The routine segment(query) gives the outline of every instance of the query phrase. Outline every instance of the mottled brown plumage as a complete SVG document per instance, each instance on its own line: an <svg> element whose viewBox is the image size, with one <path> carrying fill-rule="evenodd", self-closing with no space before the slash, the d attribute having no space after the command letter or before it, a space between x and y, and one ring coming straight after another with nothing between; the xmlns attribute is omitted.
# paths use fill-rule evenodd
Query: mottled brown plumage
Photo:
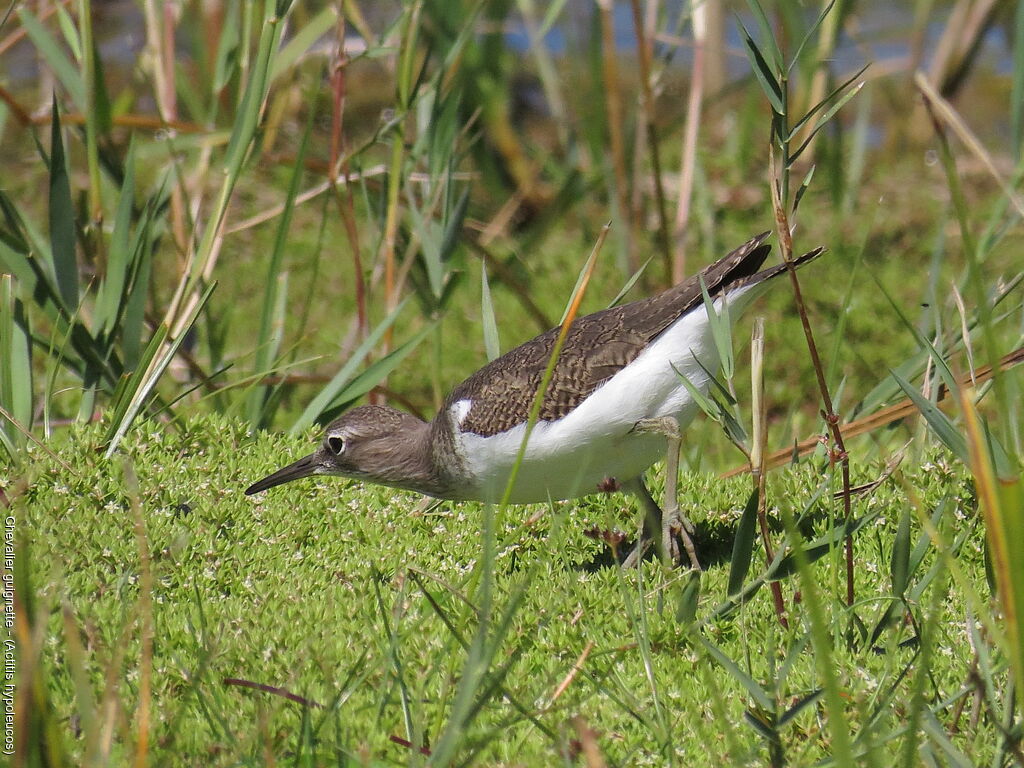
<svg viewBox="0 0 1024 768"><path fill-rule="evenodd" d="M545 421L555 421L567 415L602 384L631 362L660 334L676 320L702 302L701 280L713 300L726 291L770 279L786 268L782 264L757 273L771 249L762 242L769 236L767 232L755 237L700 273L656 296L578 318L572 325L543 401L539 418ZM560 330L556 327L501 356L466 379L449 395L440 413L446 413L452 404L462 400L470 400L471 408L459 424L461 431L486 436L498 434L526 421ZM797 263L801 264L817 256L821 248L799 258Z"/></svg>

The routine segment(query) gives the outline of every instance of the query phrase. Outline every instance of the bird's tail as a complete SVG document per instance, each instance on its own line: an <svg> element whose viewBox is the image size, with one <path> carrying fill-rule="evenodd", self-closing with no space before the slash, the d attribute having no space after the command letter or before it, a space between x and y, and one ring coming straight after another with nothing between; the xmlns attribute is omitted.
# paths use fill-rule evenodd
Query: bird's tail
<svg viewBox="0 0 1024 768"><path fill-rule="evenodd" d="M781 263L750 275L740 277L735 280L724 282L723 290L731 291L769 281L787 271L788 267L786 263ZM822 245L792 260L793 269L797 269L820 256L826 250Z"/></svg>

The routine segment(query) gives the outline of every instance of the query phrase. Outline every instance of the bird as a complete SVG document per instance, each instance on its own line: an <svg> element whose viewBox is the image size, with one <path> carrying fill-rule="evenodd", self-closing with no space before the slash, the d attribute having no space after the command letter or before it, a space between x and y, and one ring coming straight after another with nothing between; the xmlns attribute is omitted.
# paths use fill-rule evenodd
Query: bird
<svg viewBox="0 0 1024 768"><path fill-rule="evenodd" d="M673 438L693 420L699 407L685 382L705 393L720 365L704 290L718 317L727 309L731 321L788 266L783 263L759 271L770 251L765 231L684 281L652 297L598 311L571 322L510 492L507 488L527 429L530 411L561 330L558 326L494 359L453 389L431 422L385 405L362 405L347 411L327 426L318 449L250 485L245 492L249 496L304 477L334 475L417 492L440 499L520 504L570 499L614 489L635 493L644 509L637 544L625 563L635 565L661 529L664 533L660 553L678 555L659 507L644 484L644 472L664 455ZM791 261L795 269L815 259L825 249L819 247ZM687 535L676 519L671 533Z"/></svg>

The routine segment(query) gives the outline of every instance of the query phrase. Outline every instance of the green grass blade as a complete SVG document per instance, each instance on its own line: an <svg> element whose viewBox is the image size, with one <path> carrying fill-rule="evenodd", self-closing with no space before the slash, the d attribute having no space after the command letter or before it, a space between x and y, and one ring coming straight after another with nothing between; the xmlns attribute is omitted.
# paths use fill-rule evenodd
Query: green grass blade
<svg viewBox="0 0 1024 768"><path fill-rule="evenodd" d="M82 642L83 631L79 626L70 603L65 602L61 607L64 633L66 666L73 685L76 708L79 720L85 760L84 765L98 764L97 748L100 742L98 727L100 715L93 693L87 668L88 664L87 654Z"/></svg>
<svg viewBox="0 0 1024 768"><path fill-rule="evenodd" d="M111 398L110 409L110 423L106 438L108 442L113 440L119 426L124 419L131 405L132 399L142 385L144 373L150 366L167 337L167 329L165 325L161 325L155 331L139 358L138 367L131 372L124 375L119 381Z"/></svg>
<svg viewBox="0 0 1024 768"><path fill-rule="evenodd" d="M489 361L495 360L501 353L499 334L494 310L493 301L487 277L486 262L481 262L481 312L484 342L486 354Z"/></svg>
<svg viewBox="0 0 1024 768"><path fill-rule="evenodd" d="M927 735L941 750L951 768L973 768L977 764L955 746L947 733L945 728L930 709L925 709L922 713L922 728Z"/></svg>
<svg viewBox="0 0 1024 768"><path fill-rule="evenodd" d="M721 310L716 312L715 303L711 298L701 275L700 281L703 303L709 319L709 323L723 376L728 381L733 378L735 366L732 339L732 330L728 302L723 299L721 303Z"/></svg>
<svg viewBox="0 0 1024 768"><path fill-rule="evenodd" d="M249 152L253 145L262 108L267 96L268 74L284 25L284 18L276 15L264 23L260 36L257 56L250 71L250 77L246 83L240 107L232 128L223 163L224 177L207 220L186 279L177 294L179 298L196 290L212 256L215 242L221 229L231 196ZM170 317L166 320L180 330L181 322ZM277 7L287 9L291 2L278 2ZM245 6L246 10L251 10L251 6Z"/></svg>
<svg viewBox="0 0 1024 768"><path fill-rule="evenodd" d="M814 126L799 147L789 155L789 168L793 165L811 143L814 138L821 128L829 122L842 107L862 90L864 83L861 83L843 94L829 110L819 117Z"/></svg>
<svg viewBox="0 0 1024 768"><path fill-rule="evenodd" d="M780 690L785 684L791 674L796 666L798 661L802 660L802 656L811 638L809 634L802 634L793 639L788 648L782 663L775 673L775 678L776 690Z"/></svg>
<svg viewBox="0 0 1024 768"><path fill-rule="evenodd" d="M814 175L816 166L812 164L800 185L794 197L793 208L794 215L799 207L799 205L801 200L809 187Z"/></svg>
<svg viewBox="0 0 1024 768"><path fill-rule="evenodd" d="M273 245L268 263L257 336L254 363L254 372L263 372L271 370L281 344L284 329L283 322L284 311L287 301L287 279L282 271L285 252L296 200L304 173L305 161L316 111L311 109L299 147L285 199L283 211L278 221ZM247 406L247 418L252 426L263 426L265 421L265 407L271 391L266 387L256 387L249 394Z"/></svg>
<svg viewBox="0 0 1024 768"><path fill-rule="evenodd" d="M707 651L748 693L758 706L769 711L774 711L775 703L765 690L747 672L740 668L738 664L726 655L722 650L705 638L700 637L699 642Z"/></svg>
<svg viewBox="0 0 1024 768"><path fill-rule="evenodd" d="M541 21L538 30L539 35L543 37L549 32L556 22L561 14L566 4L567 0L554 0L547 4L547 8L544 17Z"/></svg>
<svg viewBox="0 0 1024 768"><path fill-rule="evenodd" d="M824 689L819 688L807 695L799 699L797 703L793 705L779 718L778 727L782 728L792 721L805 709L819 700L824 693Z"/></svg>
<svg viewBox="0 0 1024 768"><path fill-rule="evenodd" d="M748 0L747 4L756 21L767 53L774 67L772 74L778 76L782 71L784 61L782 53L775 39L772 26L767 17L763 8L758 0Z"/></svg>
<svg viewBox="0 0 1024 768"><path fill-rule="evenodd" d="M910 549L911 521L912 513L909 505L901 513L896 535L893 542L893 547L890 559L890 574L894 596L901 596L906 592L910 568Z"/></svg>
<svg viewBox="0 0 1024 768"><path fill-rule="evenodd" d="M798 571L798 566L801 558L809 565L815 562L840 546L847 537L852 537L868 523L879 516L881 510L873 510L862 517L832 526L826 533L809 541L802 541L800 549L785 555L769 571L769 580L776 581L790 576Z"/></svg>
<svg viewBox="0 0 1024 768"><path fill-rule="evenodd" d="M309 404L289 430L289 434L299 434L312 425L337 397L353 378L362 362L367 356L380 342L387 330L392 325L409 301L405 299L377 326L357 348L342 367Z"/></svg>
<svg viewBox="0 0 1024 768"><path fill-rule="evenodd" d="M103 212L100 181L99 138L101 131L106 131L111 126L111 115L109 99L105 85L102 65L93 34L93 16L91 0L80 0L78 19L81 32L82 52L78 57L82 67L87 102L83 111L85 119L85 144L88 179L86 211L84 218L87 229L102 220Z"/></svg>
<svg viewBox="0 0 1024 768"><path fill-rule="evenodd" d="M97 293L94 313L95 327L98 333L108 338L113 332L128 294L131 252L130 226L132 221L135 191L134 140L129 146L125 162L125 173L113 224L113 228L107 254L107 269Z"/></svg>
<svg viewBox="0 0 1024 768"><path fill-rule="evenodd" d="M83 62L83 46L78 30L72 17L64 6L57 6L56 13L57 22L64 39L76 62ZM79 0L80 5L79 10L81 14L81 0Z"/></svg>
<svg viewBox="0 0 1024 768"><path fill-rule="evenodd" d="M216 283L211 283L185 318L181 333L167 344L150 345L156 350L152 362L144 367L140 367L128 375L138 380L132 387L132 396L126 400L127 404L120 412L118 419L112 421L108 432L110 436L105 455L108 459L113 454L124 435L135 419L148 402L156 385L170 363L216 287ZM155 336L166 336L168 332L167 326L161 323Z"/></svg>
<svg viewBox="0 0 1024 768"><path fill-rule="evenodd" d="M375 361L338 392L316 420L322 420L326 414L332 414L365 394L389 375L422 341L434 328L435 324L428 324L407 341L380 359Z"/></svg>
<svg viewBox="0 0 1024 768"><path fill-rule="evenodd" d="M246 86L225 155L225 171L228 177L236 177L242 166L256 131L261 109L267 94L269 83L268 73L284 26L284 19L277 15L265 21L260 37L257 55L250 72L250 79Z"/></svg>
<svg viewBox="0 0 1024 768"><path fill-rule="evenodd" d="M237 74L239 67L238 57L239 53L239 0L230 0L224 12L224 22L221 27L216 53L213 76L213 92L219 92L227 86Z"/></svg>
<svg viewBox="0 0 1024 768"><path fill-rule="evenodd" d="M127 294L123 299L123 310L119 333L124 368L129 371L135 368L146 335L145 316L146 303L152 287L154 252L157 242L156 234L163 229L168 205L169 191L166 177L147 201L135 231L130 249L129 265L131 270Z"/></svg>
<svg viewBox="0 0 1024 768"><path fill-rule="evenodd" d="M734 597L740 593L745 579L749 571L753 556L753 548L756 536L756 530L758 499L759 494L756 487L748 499L738 524L731 557L727 591L728 597Z"/></svg>
<svg viewBox="0 0 1024 768"><path fill-rule="evenodd" d="M809 110L789 131L786 140L790 141L797 136L804 127L816 114L822 110L838 96L843 93L842 98L837 102L822 116L816 122L814 127L809 135L813 135L834 116L837 111L863 87L863 83L850 90L846 90L866 71L869 65L865 65L852 76L834 89Z"/></svg>
<svg viewBox="0 0 1024 768"><path fill-rule="evenodd" d="M965 420L969 452L968 465L973 475L980 508L984 518L992 569L997 587L997 594L1003 609L1003 618L1012 670L1018 689L1024 689L1024 557L1024 520L1019 512L1024 506L1024 485L1018 468L1014 476L999 477L982 428L980 416L965 393L960 392L961 406ZM1018 696L1016 703L1018 711L1024 710L1024 704Z"/></svg>
<svg viewBox="0 0 1024 768"><path fill-rule="evenodd" d="M967 465L969 460L966 439L946 414L939 409L937 405L929 400L915 387L896 372L891 370L890 374L918 409L934 433L945 446L959 459Z"/></svg>
<svg viewBox="0 0 1024 768"><path fill-rule="evenodd" d="M450 709L447 722L432 752L430 765L449 765L463 737L469 715L475 704L474 700L488 668L488 639L492 621L495 560L496 547L495 512L493 506L488 504L484 507L480 561L475 573L478 577L478 586L476 591L478 620L477 628L469 645L456 693Z"/></svg>
<svg viewBox="0 0 1024 768"><path fill-rule="evenodd" d="M22 251L9 247L7 242L0 240L0 269L11 274L18 282L25 294L33 297L36 307L55 325L59 324L65 315L61 298L50 277L44 270L41 260L30 256L28 251Z"/></svg>
<svg viewBox="0 0 1024 768"><path fill-rule="evenodd" d="M31 339L24 308L15 295L12 275L4 274L0 276L0 360L5 361L0 367L0 405L27 429L31 428L33 391L32 386ZM0 431L4 431L15 446L24 445L25 435L5 420L0 418Z"/></svg>
<svg viewBox="0 0 1024 768"><path fill-rule="evenodd" d="M819 29L826 18L836 5L836 0L829 0L818 15L815 20L807 29L793 55L787 70L787 74L792 72L793 68L799 63L805 48L810 41L815 32Z"/></svg>
<svg viewBox="0 0 1024 768"><path fill-rule="evenodd" d="M683 587L679 592L675 616L676 622L686 626L692 625L696 621L697 611L699 603L701 581L700 577L701 572L695 569L690 571Z"/></svg>
<svg viewBox="0 0 1024 768"><path fill-rule="evenodd" d="M421 244L421 261L425 269L429 288L428 301L440 306L446 283L446 273L442 248L442 236L440 223L434 220L430 211L418 209L415 205L409 204L408 209L409 215L413 222L413 227Z"/></svg>
<svg viewBox="0 0 1024 768"><path fill-rule="evenodd" d="M30 11L22 5L18 12L18 15L23 27L44 61L64 87L80 111L85 113L87 108L86 91L79 67L68 58L57 41Z"/></svg>
<svg viewBox="0 0 1024 768"><path fill-rule="evenodd" d="M766 60L764 55L745 28L740 22L741 33L743 37L744 48L750 61L753 73L774 111L779 115L786 115L786 107L781 86L777 75ZM769 36L768 38L774 46L774 40Z"/></svg>
<svg viewBox="0 0 1024 768"><path fill-rule="evenodd" d="M286 43L281 47L276 56L271 71L270 78L273 83L284 74L292 72L301 59L307 56L319 40L332 29L337 22L338 16L338 8L334 4L329 4L298 28Z"/></svg>
<svg viewBox="0 0 1024 768"><path fill-rule="evenodd" d="M0 266L8 266L27 295L32 295L36 307L41 310L52 324L52 338L64 339L59 349L45 340L38 342L41 347L47 350L56 362L71 369L75 375L84 378L89 377L88 388L94 386L102 379L105 386L116 382L113 373L120 365L115 355L103 355L98 352L100 347L89 331L78 319L76 312L67 312L55 288L45 273L40 259L26 257L7 248L6 244L0 241Z"/></svg>
<svg viewBox="0 0 1024 768"><path fill-rule="evenodd" d="M643 274L654 257L652 256L647 259L630 277L626 282L612 301L608 304L606 308L610 308L618 305L624 298Z"/></svg>
<svg viewBox="0 0 1024 768"><path fill-rule="evenodd" d="M78 306L78 270L75 252L75 221L68 173L64 151L58 107L55 95L52 104L52 118L49 191L49 231L55 281L65 307L70 313Z"/></svg>
<svg viewBox="0 0 1024 768"><path fill-rule="evenodd" d="M674 369L681 382L703 413L709 418L717 422L722 423L722 416L721 409L718 403L715 399L701 391L688 377L677 369Z"/></svg>
<svg viewBox="0 0 1024 768"><path fill-rule="evenodd" d="M6 242L11 249L23 254L27 254L32 251L49 266L52 262L49 239L34 223L31 219L22 217L17 207L11 199L0 188L0 203L8 229L3 232L0 242ZM39 153L48 167L48 156L38 141L36 145Z"/></svg>

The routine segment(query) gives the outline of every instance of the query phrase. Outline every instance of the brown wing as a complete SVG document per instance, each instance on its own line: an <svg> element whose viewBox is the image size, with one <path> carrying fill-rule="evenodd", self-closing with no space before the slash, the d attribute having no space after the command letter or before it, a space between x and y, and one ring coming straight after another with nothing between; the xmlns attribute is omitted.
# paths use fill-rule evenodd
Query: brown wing
<svg viewBox="0 0 1024 768"><path fill-rule="evenodd" d="M784 264L757 274L770 249L763 241L769 233L763 233L689 279L654 297L578 318L572 325L541 407L540 418L546 421L557 420L570 412L603 383L637 357L643 349L678 318L702 301L700 282L701 276L710 295L715 296L725 288L759 281L780 274ZM527 420L530 409L551 355L559 330L555 328L525 343L493 361L462 382L447 398L444 411L457 401L470 400L471 407L459 426L462 430L485 436L501 433ZM799 263L810 259L802 256Z"/></svg>

